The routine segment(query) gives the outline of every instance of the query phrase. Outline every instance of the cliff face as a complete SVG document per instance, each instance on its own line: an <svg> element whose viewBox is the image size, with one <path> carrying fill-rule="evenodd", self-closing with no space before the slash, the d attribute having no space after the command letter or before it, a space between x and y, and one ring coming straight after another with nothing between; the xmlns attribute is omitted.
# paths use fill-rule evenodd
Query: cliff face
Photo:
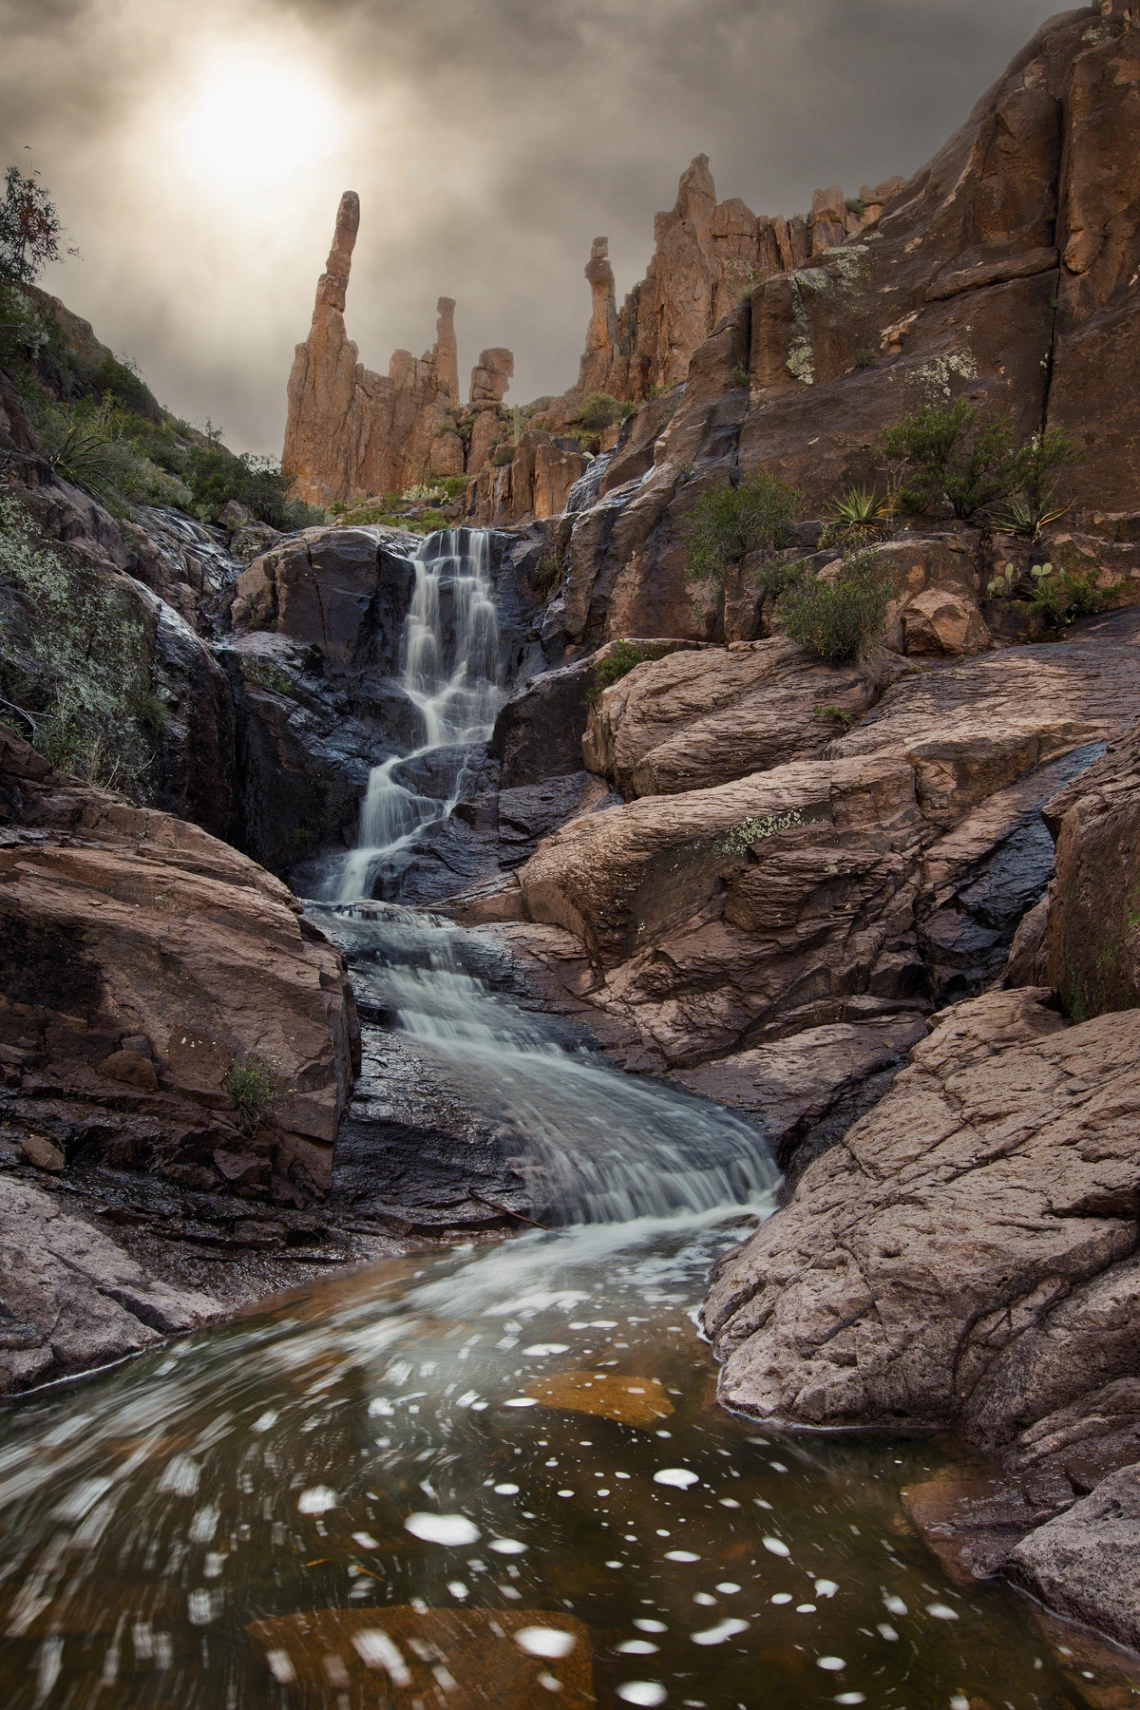
<svg viewBox="0 0 1140 1710"><path fill-rule="evenodd" d="M386 377L372 372L359 363L357 346L348 337L344 318L352 255L359 227L360 199L349 191L341 198L332 247L318 286L310 334L297 348L288 388L289 408L282 465L295 474L298 493L309 502L323 504L358 493L377 494L404 490L427 477L444 477L465 471L464 448L452 413L460 405L453 299L439 299L436 341L431 351L418 360L406 351L394 352Z"/></svg>

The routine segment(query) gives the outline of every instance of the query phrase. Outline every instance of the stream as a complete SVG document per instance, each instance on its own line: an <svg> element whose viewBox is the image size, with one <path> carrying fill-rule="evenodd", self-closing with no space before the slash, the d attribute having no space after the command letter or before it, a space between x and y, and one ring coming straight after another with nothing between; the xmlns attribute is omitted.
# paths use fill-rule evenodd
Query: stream
<svg viewBox="0 0 1140 1710"><path fill-rule="evenodd" d="M446 746L456 758L431 805L408 806L390 794L392 762L362 808L361 841L310 913L349 949L356 984L472 1104L505 1126L550 1226L492 1242L442 1245L325 1281L113 1371L32 1395L0 1413L0 1700L10 1710L380 1710L515 1710L662 1705L697 1710L787 1710L863 1704L910 1710L1073 1710L1082 1703L1033 1628L1028 1605L1003 1587L956 1588L900 1519L899 1491L952 1463L934 1441L781 1435L716 1407L714 1364L695 1324L710 1265L773 1209L777 1176L759 1134L736 1113L617 1072L487 986L465 962L461 929L401 907L362 907L389 862L445 804L499 694L483 568L448 540L425 548L404 669L426 712L420 758Z"/></svg>

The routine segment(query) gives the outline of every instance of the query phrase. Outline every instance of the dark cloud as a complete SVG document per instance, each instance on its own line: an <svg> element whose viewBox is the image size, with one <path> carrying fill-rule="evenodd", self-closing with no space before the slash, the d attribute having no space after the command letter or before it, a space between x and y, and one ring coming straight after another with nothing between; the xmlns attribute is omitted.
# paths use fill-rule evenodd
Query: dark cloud
<svg viewBox="0 0 1140 1710"><path fill-rule="evenodd" d="M608 231L621 290L639 278L651 251L653 212L672 204L678 175L695 152L709 153L719 189L769 213L805 209L815 186L839 182L848 190L918 168L942 143L1046 15L1033 0L681 0L0 0L0 155L25 161L28 143L84 255L48 281L119 350L133 356L171 407L222 423L237 443L273 450L279 443L291 346L304 333L340 190L358 188L364 211L348 317L366 362L383 367L392 348L430 343L437 294L457 296L463 362L490 342L515 348L518 399L561 388L573 378L589 303L581 272L592 236ZM268 136L281 157L258 177L244 158Z"/></svg>

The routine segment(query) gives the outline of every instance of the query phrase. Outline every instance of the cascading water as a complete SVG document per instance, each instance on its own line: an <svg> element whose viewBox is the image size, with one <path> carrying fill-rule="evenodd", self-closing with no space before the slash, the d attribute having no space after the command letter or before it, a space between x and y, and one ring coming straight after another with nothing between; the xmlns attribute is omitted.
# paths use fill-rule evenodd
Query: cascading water
<svg viewBox="0 0 1140 1710"><path fill-rule="evenodd" d="M500 683L498 622L489 570L490 535L483 530L455 529L428 535L413 557L414 588L402 639L398 684L418 711L422 741L407 755L391 757L372 771L361 807L358 845L328 889L337 900L350 901L368 897L385 862L411 846L427 826L448 817L462 793L468 750L488 739L505 696ZM396 775L431 756L441 761L431 770L444 795L419 793Z"/></svg>
<svg viewBox="0 0 1140 1710"><path fill-rule="evenodd" d="M733 1112L656 1081L615 1071L589 1050L568 1048L553 1037L550 1022L493 993L469 964L471 936L439 918L389 904L370 904L358 910L315 906L312 917L348 954L357 995L390 1015L439 1065L440 1078L473 1110L492 1120L512 1150L511 1164L527 1185L529 1200L550 1223L617 1223L643 1216L665 1217L755 1201L772 1191L779 1175L756 1129Z"/></svg>

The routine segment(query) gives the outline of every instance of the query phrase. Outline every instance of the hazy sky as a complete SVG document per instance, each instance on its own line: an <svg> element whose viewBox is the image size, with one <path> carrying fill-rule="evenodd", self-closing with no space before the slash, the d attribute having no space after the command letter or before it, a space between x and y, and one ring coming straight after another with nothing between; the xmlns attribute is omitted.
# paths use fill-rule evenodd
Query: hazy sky
<svg viewBox="0 0 1140 1710"><path fill-rule="evenodd" d="M593 236L608 232L621 294L641 276L651 253L653 213L673 205L678 175L696 152L709 154L720 196L741 195L757 213L805 211L814 187L839 182L847 192L923 165L1051 9L1039 0L0 0L0 164L35 161L81 254L44 280L119 353L134 358L164 404L200 423L210 417L236 447L279 453L292 345L305 336L341 190L358 189L363 209L347 318L365 363L383 371L396 345L419 352L432 342L436 296L455 296L463 375L483 345L508 344L517 356L511 402L562 389L574 379L590 302L582 272Z"/></svg>

